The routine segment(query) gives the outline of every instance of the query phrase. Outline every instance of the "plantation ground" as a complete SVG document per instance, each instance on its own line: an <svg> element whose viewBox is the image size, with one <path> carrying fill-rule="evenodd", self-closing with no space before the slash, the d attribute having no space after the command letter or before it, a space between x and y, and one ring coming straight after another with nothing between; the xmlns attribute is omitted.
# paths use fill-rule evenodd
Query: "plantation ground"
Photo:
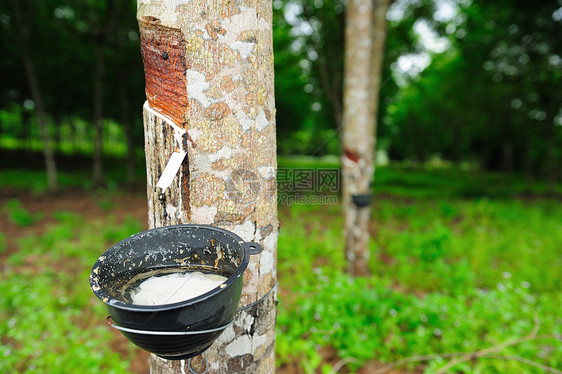
<svg viewBox="0 0 562 374"><path fill-rule="evenodd" d="M342 217L339 205L304 205L280 206L281 227L278 252L279 296L277 355L281 373L328 373L336 365L343 372L375 373L387 364L409 357L427 355L426 359L410 363L407 370L437 372L450 362L455 352L473 352L469 359L458 359L453 371L468 373L544 372L538 365L562 370L562 326L560 281L562 277L562 210L558 190L549 191L547 186L496 175L446 170L418 171L398 169L378 169L371 225L372 278L352 279L346 276L341 233ZM143 186L130 190L116 188L100 191L67 187L62 194L51 198L38 188L32 189L6 184L8 171L1 171L0 204L0 372L147 372L146 354L133 348L121 335L104 325L105 310L89 290L88 276L92 263L109 245L146 227L146 204ZM17 180L25 186L42 177L38 173L19 171Z"/></svg>

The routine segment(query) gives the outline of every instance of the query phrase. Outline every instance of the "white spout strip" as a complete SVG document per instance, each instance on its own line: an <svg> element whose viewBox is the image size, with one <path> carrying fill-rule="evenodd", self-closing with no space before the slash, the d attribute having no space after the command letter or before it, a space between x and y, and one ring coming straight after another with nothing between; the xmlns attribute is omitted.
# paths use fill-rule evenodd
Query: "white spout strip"
<svg viewBox="0 0 562 374"><path fill-rule="evenodd" d="M162 120L172 127L174 138L179 148L179 152L174 152L171 156L163 172L158 181L156 186L161 188L163 194L170 185L178 172L187 153L183 147L183 136L187 131L176 124L175 124L171 118L151 108L147 100L143 105L146 110Z"/></svg>
<svg viewBox="0 0 562 374"><path fill-rule="evenodd" d="M149 106L148 100L144 102L144 108L151 113L167 123L173 128L174 132L174 137L178 145L179 150L182 152L184 151L183 146L182 136L186 133L186 130L175 124L171 118L163 114L158 112Z"/></svg>
<svg viewBox="0 0 562 374"><path fill-rule="evenodd" d="M171 156L163 172L158 181L156 186L161 188L163 193L171 184L173 180L178 172L185 157L187 153L185 152L174 152Z"/></svg>

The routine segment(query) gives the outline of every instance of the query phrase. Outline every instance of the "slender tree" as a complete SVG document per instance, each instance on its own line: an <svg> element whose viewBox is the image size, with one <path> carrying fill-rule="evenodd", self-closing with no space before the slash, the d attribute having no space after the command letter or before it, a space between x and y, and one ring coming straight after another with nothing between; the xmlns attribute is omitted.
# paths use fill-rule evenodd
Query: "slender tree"
<svg viewBox="0 0 562 374"><path fill-rule="evenodd" d="M260 255L253 256L247 271L240 306L247 306L258 301L255 305L238 313L235 322L217 340L207 352L208 373L272 373L275 369L274 351L276 303L273 289L276 282L276 247L278 231L276 200L276 161L271 2L264 0L251 1L183 0L139 0L137 14L141 37L141 48L145 71L147 100L144 106L144 117L149 213L149 227L183 223L194 223L216 225L237 233L245 240L261 242L264 248ZM189 372L186 361L165 361L153 355L150 364L152 373ZM167 165L172 170L170 179L161 177ZM187 154L176 173L173 159L181 160Z"/></svg>
<svg viewBox="0 0 562 374"><path fill-rule="evenodd" d="M58 189L56 163L51 138L48 131L47 124L47 116L44 105L43 97L33 61L29 45L29 40L30 26L27 20L29 18L24 15L20 6L20 1L12 0L12 5L14 13L15 23L18 40L21 50L21 54L25 71L29 85L33 101L34 101L43 144L43 152L45 160L47 176L47 184L49 192L56 192Z"/></svg>
<svg viewBox="0 0 562 374"><path fill-rule="evenodd" d="M127 75L123 61L122 42L119 40L116 47L116 53L118 61L118 69L117 67L119 86L119 98L121 113L121 117L123 124L123 129L125 134L126 146L126 156L127 176L126 180L128 185L130 186L134 183L135 175L135 156L133 126L130 112L129 97L127 91Z"/></svg>
<svg viewBox="0 0 562 374"><path fill-rule="evenodd" d="M369 236L368 229L371 186L374 175L375 134L382 61L386 32L386 15L390 0L350 0L347 4L346 22L344 76L344 114L342 130L342 162L343 206L345 219L346 253L350 274L359 276L368 274L368 242Z"/></svg>
<svg viewBox="0 0 562 374"><path fill-rule="evenodd" d="M111 1L94 5L98 14L96 14L98 23L92 27L91 34L95 47L95 67L93 97L93 121L95 130L93 148L93 181L94 185L99 186L103 183L103 154L102 150L103 142L103 116L104 112L103 105L103 98L105 85L104 78L104 73L106 66L106 54L105 47L114 30L118 18L123 6L124 1Z"/></svg>
<svg viewBox="0 0 562 374"><path fill-rule="evenodd" d="M343 92L343 60L341 52L344 48L345 28L344 0L326 0L321 3L303 0L301 3L303 8L302 17L315 30L310 36L305 38L308 51L314 51L318 57L312 62L312 70L310 78L317 80L326 98L325 102L331 110L336 126L341 126L343 118L342 96Z"/></svg>

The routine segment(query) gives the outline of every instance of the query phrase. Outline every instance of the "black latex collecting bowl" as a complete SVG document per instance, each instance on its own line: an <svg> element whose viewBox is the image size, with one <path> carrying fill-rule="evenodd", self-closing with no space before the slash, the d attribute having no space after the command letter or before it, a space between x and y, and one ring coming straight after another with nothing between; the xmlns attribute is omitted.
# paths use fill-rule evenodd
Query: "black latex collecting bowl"
<svg viewBox="0 0 562 374"><path fill-rule="evenodd" d="M196 356L207 349L233 319L237 311L242 289L243 273L249 262L250 255L261 252L261 244L246 242L232 232L215 227L203 225L177 225L153 229L136 234L110 247L95 263L90 274L90 285L95 295L104 302L114 324L135 345L166 359L183 359ZM198 297L176 303L150 306L133 304L125 290L141 278L164 272L181 272L190 270L209 271L228 277L226 281L218 287Z"/></svg>

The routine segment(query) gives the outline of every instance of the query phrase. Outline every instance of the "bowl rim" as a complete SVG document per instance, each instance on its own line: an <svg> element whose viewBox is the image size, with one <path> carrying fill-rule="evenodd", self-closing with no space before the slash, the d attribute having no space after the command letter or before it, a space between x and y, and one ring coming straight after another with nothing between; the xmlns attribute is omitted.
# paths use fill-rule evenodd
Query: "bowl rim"
<svg viewBox="0 0 562 374"><path fill-rule="evenodd" d="M248 265L250 256L249 249L242 244L248 243L238 235L233 232L222 228L209 225L193 224L179 224L175 225L163 226L139 232L128 237L114 244L105 251L96 261L91 270L89 280L90 286L93 292L106 306L129 311L150 312L166 311L193 305L212 297L234 284L242 275ZM105 293L97 280L97 275L94 274L94 270L101 265L100 259L115 248L123 245L139 236L147 233L170 230L171 229L202 229L220 232L233 238L239 244L243 254L242 260L236 270L225 282L211 290L197 297L174 303L159 305L145 305L129 304L116 299ZM227 285L223 287L219 287L223 284ZM94 285L98 288L96 291Z"/></svg>

